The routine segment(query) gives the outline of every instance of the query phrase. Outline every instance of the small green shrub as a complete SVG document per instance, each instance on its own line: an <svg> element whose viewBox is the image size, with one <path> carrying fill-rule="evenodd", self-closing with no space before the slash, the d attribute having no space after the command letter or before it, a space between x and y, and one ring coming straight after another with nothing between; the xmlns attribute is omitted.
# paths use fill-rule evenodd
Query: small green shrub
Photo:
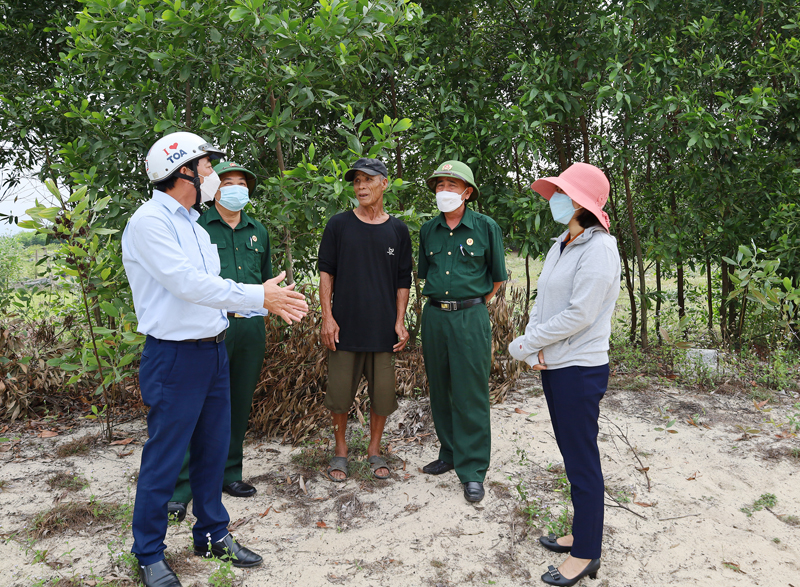
<svg viewBox="0 0 800 587"><path fill-rule="evenodd" d="M763 510L765 508L773 508L778 503L775 494L765 493L750 506L739 509L749 517L751 517L754 512Z"/></svg>

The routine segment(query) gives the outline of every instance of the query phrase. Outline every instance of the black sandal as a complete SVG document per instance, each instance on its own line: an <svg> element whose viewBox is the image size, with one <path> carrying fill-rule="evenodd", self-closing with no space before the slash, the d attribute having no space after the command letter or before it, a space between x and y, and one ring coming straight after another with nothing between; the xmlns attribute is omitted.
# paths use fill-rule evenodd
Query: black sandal
<svg viewBox="0 0 800 587"><path fill-rule="evenodd" d="M558 553L568 553L572 550L572 546L564 546L557 543L557 536L551 533L547 537L543 536L539 537L539 542L546 548L551 551Z"/></svg>

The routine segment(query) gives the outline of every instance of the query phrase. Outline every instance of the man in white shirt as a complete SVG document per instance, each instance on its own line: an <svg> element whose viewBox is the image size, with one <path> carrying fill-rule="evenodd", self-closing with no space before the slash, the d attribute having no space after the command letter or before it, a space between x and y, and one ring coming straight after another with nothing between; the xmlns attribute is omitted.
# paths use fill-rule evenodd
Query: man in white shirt
<svg viewBox="0 0 800 587"><path fill-rule="evenodd" d="M228 360L224 344L228 310L248 315L269 310L290 323L301 319L309 310L303 296L291 286L280 288L284 273L262 284L239 284L219 277L219 256L206 231L197 224L199 202L213 199L220 181L213 169L211 159L222 153L196 134L181 132L168 135L155 143L146 157L147 176L155 185L152 199L144 203L133 215L122 236L123 263L130 283L140 331L147 336L140 364L139 379L143 402L151 408L147 416L149 438L143 450L133 518L134 552L139 562L141 579L146 587L180 587L180 582L164 559L167 509L187 447L191 446L190 478L197 521L193 529L195 555L229 557L238 568L261 565L261 557L236 542L226 529L230 520L221 500L223 474L230 438L230 402Z"/></svg>

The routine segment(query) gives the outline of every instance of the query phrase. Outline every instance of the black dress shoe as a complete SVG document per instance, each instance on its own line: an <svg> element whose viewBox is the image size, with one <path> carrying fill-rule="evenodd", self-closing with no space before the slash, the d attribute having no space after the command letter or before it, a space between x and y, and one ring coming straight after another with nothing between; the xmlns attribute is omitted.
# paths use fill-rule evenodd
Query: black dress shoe
<svg viewBox="0 0 800 587"><path fill-rule="evenodd" d="M213 543L209 551L208 544L199 546L196 542L194 548L194 554L206 558L210 558L214 557L223 560L231 560L234 567L245 568L259 566L262 562L262 557L237 542L231 534L227 534L223 540Z"/></svg>
<svg viewBox="0 0 800 587"><path fill-rule="evenodd" d="M562 576L558 569L551 565L548 567L548 571L541 576L542 581L550 585L569 587L576 584L579 580L588 575L592 579L596 579L597 572L600 567L600 559L592 559L587 565L582 572L575 577L568 579Z"/></svg>
<svg viewBox="0 0 800 587"><path fill-rule="evenodd" d="M161 561L148 565L139 565L139 575L142 582L145 587L182 587L180 582L175 574L163 558Z"/></svg>
<svg viewBox="0 0 800 587"><path fill-rule="evenodd" d="M571 552L572 546L564 546L558 543L557 542L557 536L551 533L547 537L543 536L539 537L539 542L547 549L557 553L566 553Z"/></svg>
<svg viewBox="0 0 800 587"><path fill-rule="evenodd" d="M175 520L179 522L183 521L187 513L187 504L182 502L168 501L168 518L170 521Z"/></svg>
<svg viewBox="0 0 800 587"><path fill-rule="evenodd" d="M249 497L255 495L258 489L242 481L235 481L223 486L223 491L234 497Z"/></svg>
<svg viewBox="0 0 800 587"><path fill-rule="evenodd" d="M438 459L422 467L422 471L427 474L435 475L439 475L454 469L454 465Z"/></svg>
<svg viewBox="0 0 800 587"><path fill-rule="evenodd" d="M485 494L482 482L468 482L464 484L464 496L467 501L472 502L480 502L483 498Z"/></svg>

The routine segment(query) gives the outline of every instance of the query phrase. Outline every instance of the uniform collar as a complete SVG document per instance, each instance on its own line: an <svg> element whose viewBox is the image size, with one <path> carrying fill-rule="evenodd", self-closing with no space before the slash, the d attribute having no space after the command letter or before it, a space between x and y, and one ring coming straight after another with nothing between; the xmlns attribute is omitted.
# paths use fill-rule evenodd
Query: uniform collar
<svg viewBox="0 0 800 587"><path fill-rule="evenodd" d="M461 220L458 226L462 225L470 229L474 229L474 221L475 213L467 207ZM448 230L451 230L447 223L444 213L440 213L438 220L439 224Z"/></svg>
<svg viewBox="0 0 800 587"><path fill-rule="evenodd" d="M213 205L203 213L209 223L216 221L223 223L225 222L221 217L215 205ZM249 224L255 226L254 222L243 210L240 212L241 216L240 221L234 230L245 227Z"/></svg>
<svg viewBox="0 0 800 587"><path fill-rule="evenodd" d="M154 188L152 199L167 209L170 213L174 214L182 210L188 215L190 219L195 220L199 219L199 214L195 209L191 208L187 211L185 207L174 198L168 194Z"/></svg>

